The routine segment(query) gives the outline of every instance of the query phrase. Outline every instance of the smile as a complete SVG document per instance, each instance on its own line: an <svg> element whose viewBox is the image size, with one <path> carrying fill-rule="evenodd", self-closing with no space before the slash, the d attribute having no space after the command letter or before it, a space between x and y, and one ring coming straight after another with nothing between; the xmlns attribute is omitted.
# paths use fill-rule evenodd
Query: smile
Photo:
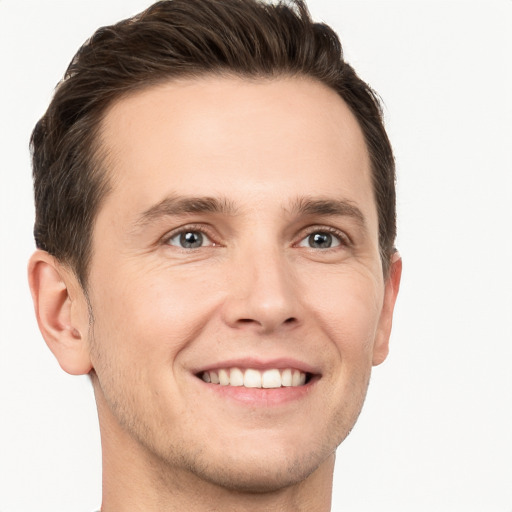
<svg viewBox="0 0 512 512"><path fill-rule="evenodd" d="M304 386L308 380L308 374L297 369L290 368L282 369L267 369L263 371L251 368L243 370L237 367L206 371L202 372L199 376L204 382L223 386L227 386L251 388L263 388L268 389L286 387L295 387Z"/></svg>

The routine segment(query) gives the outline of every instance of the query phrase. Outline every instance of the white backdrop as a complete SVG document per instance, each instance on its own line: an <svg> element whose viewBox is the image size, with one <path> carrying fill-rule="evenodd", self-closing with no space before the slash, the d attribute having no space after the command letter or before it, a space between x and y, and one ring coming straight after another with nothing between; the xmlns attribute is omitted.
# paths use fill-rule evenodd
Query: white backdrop
<svg viewBox="0 0 512 512"><path fill-rule="evenodd" d="M384 99L388 130L396 152L398 172L399 248L405 262L389 360L374 371L367 402L356 428L338 451L334 485L333 512L512 512L512 127L512 1L363 1L309 0L313 17L326 21L339 32L347 58ZM86 377L71 377L61 371L37 330L26 280L26 262L31 252L33 212L28 141L32 127L45 110L54 88L78 46L100 25L109 24L146 8L149 0L42 0L36 1L0 0L0 220L1 224L0 349L0 512L90 512L100 505L101 468L98 427L91 386Z"/></svg>

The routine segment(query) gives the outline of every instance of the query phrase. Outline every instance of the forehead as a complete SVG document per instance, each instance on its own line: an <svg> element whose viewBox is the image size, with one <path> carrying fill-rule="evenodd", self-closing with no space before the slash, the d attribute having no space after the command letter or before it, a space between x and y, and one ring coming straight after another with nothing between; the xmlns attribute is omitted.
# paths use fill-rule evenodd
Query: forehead
<svg viewBox="0 0 512 512"><path fill-rule="evenodd" d="M287 192L295 198L302 195L336 196L362 203L373 203L369 159L363 136L358 123L348 107L335 91L315 81L304 78L248 79L229 77L205 77L164 83L132 94L119 100L106 112L101 131L101 142L107 154L107 169L113 179L113 190L106 202L112 207L129 204L132 209L143 210L169 195L177 194L231 197L240 203L260 197L268 201L274 193L276 203L282 203Z"/></svg>

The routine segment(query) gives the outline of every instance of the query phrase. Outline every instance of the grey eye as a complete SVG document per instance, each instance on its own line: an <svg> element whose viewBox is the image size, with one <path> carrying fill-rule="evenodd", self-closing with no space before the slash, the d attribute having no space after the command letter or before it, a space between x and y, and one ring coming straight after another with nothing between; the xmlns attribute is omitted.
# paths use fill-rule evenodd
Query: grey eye
<svg viewBox="0 0 512 512"><path fill-rule="evenodd" d="M342 245L339 237L328 232L319 231L310 234L302 240L298 245L302 247L307 247L317 249L326 249Z"/></svg>
<svg viewBox="0 0 512 512"><path fill-rule="evenodd" d="M213 245L209 238L204 234L199 231L184 231L173 236L169 239L168 244L170 245L188 249L193 249L202 247L206 245Z"/></svg>

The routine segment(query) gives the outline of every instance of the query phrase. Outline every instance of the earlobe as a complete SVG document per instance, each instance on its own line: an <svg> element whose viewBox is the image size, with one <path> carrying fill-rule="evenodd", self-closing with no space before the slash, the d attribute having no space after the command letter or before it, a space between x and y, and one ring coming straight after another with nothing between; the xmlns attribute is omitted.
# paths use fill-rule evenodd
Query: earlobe
<svg viewBox="0 0 512 512"><path fill-rule="evenodd" d="M373 357L372 362L374 366L381 364L386 358L389 352L389 342L391 331L394 308L400 285L402 270L402 260L399 253L395 252L392 257L389 275L385 283L384 299L376 338L374 346Z"/></svg>
<svg viewBox="0 0 512 512"><path fill-rule="evenodd" d="M81 297L73 297L69 289L79 290L79 286L74 276L45 251L38 250L31 257L28 267L28 278L39 328L48 346L57 359L60 365L66 372L74 375L87 374L92 368L88 352L88 346L86 337L88 332L88 323Z"/></svg>

